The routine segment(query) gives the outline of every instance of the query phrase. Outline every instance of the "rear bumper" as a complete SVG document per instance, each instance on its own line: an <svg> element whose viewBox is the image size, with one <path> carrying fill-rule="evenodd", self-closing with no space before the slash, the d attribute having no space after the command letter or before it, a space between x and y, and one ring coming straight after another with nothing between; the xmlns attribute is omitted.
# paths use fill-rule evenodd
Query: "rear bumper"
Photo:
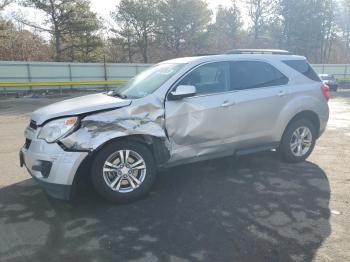
<svg viewBox="0 0 350 262"><path fill-rule="evenodd" d="M60 199L70 199L71 191L75 175L80 165L87 155L87 152L65 152L60 146L55 143L53 144L49 144L42 140L36 139L31 142L29 148L23 147L20 151L20 165L26 167L29 173L45 190L52 197Z"/></svg>

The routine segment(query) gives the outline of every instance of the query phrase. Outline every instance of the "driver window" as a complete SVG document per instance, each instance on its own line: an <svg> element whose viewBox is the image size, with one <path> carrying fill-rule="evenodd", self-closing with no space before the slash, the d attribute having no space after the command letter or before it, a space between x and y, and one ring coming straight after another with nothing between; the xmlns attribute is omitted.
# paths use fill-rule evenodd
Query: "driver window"
<svg viewBox="0 0 350 262"><path fill-rule="evenodd" d="M217 62L215 63L206 64L197 68L186 76L180 81L179 85L191 85L195 86L198 94L203 94L218 93L228 91L230 86L229 79L229 62Z"/></svg>

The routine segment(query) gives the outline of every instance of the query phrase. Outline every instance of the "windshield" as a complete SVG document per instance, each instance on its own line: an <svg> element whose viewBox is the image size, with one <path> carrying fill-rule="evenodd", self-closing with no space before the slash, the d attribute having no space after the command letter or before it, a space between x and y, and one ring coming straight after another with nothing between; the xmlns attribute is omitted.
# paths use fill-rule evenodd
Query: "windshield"
<svg viewBox="0 0 350 262"><path fill-rule="evenodd" d="M142 72L133 78L124 86L115 89L112 95L119 96L123 98L140 98L148 95L152 93L160 87L164 83L184 66L184 64L172 64L162 63L164 64L159 64L152 67Z"/></svg>

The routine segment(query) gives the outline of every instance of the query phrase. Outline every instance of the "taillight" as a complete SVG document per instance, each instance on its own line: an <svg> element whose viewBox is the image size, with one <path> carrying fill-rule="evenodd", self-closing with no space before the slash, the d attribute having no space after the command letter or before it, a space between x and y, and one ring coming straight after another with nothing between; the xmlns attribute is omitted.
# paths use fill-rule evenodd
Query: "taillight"
<svg viewBox="0 0 350 262"><path fill-rule="evenodd" d="M327 102L330 98L330 95L329 86L325 84L324 83L321 87L322 93L326 100Z"/></svg>

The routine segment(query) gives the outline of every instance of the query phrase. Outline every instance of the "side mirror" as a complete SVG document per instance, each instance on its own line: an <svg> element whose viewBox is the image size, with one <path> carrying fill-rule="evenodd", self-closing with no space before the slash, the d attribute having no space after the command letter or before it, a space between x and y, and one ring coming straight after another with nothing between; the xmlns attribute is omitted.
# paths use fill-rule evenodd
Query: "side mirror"
<svg viewBox="0 0 350 262"><path fill-rule="evenodd" d="M196 94L196 87L192 85L178 85L175 90L172 91L169 95L169 99L172 100L178 100L183 98L192 96Z"/></svg>

